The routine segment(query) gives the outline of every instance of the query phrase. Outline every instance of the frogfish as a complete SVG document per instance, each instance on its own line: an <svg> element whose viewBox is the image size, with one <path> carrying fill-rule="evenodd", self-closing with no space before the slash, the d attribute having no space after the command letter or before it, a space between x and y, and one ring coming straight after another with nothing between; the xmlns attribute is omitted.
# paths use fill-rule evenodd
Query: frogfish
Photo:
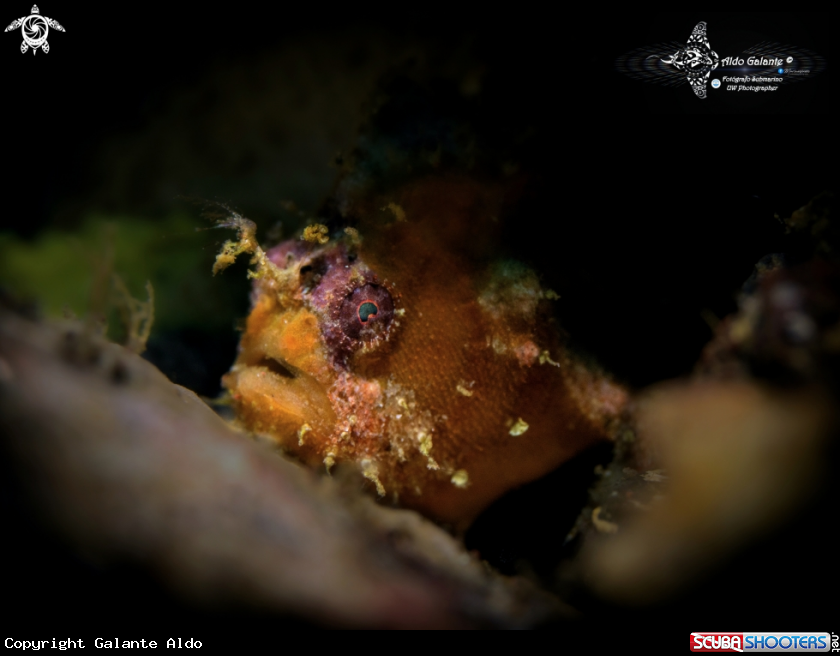
<svg viewBox="0 0 840 656"><path fill-rule="evenodd" d="M256 241L254 224L234 213L227 225L239 229L239 240L227 242L217 259L216 269L223 268L242 252L252 253L255 270L250 311L234 365L223 379L239 422L245 429L267 437L309 466L328 472L340 463L357 468L378 497L453 526L465 527L486 507L505 492L546 474L594 443L607 439L628 398L625 389L568 349L566 337L553 316L557 295L542 286L538 274L517 261L498 258L498 224L509 201L510 189L456 175L429 175L391 190L345 198L341 209L347 227L331 230L321 224L309 225L300 236L263 251Z"/></svg>

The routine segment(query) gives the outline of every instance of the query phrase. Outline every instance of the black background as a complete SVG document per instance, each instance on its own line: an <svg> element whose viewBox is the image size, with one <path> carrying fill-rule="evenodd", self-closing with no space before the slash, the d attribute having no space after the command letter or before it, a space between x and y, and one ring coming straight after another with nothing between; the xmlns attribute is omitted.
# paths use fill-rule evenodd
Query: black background
<svg viewBox="0 0 840 656"><path fill-rule="evenodd" d="M98 8L43 5L41 13L59 20L68 31L50 33L51 52L21 55L19 29L2 35L0 65L4 94L4 150L6 155L9 220L25 232L46 221L55 202L75 191L97 146L121 131L140 128L168 96L192 84L219 61L256 57L295 35L308 32L348 31L373 23L390 31L444 40L463 34L479 34L484 51L493 53L494 65L518 70L523 98L510 98L511 107L531 103L529 110L555 118L559 141L555 144L578 157L596 149L614 154L643 136L644 151L634 153L637 171L648 164L667 169L679 162L680 147L705 161L714 172L724 161L741 180L758 165L764 147L779 153L798 151L820 123L757 123L754 116L773 113L828 114L831 67L828 14L797 12L626 13L605 17L585 13L558 21L532 16L484 15L361 15L351 10L296 11L287 16L250 10L158 10L148 4L124 14L104 4ZM711 94L705 103L695 98L686 84L674 90L633 80L615 71L614 58L634 48L664 41L685 41L698 20L707 20L710 43L722 58L766 38L814 50L827 58L829 69L812 80L787 86L771 94ZM746 123L722 120L719 124L700 124L651 114L710 114L749 113L754 119ZM9 7L9 23L25 10Z"/></svg>
<svg viewBox="0 0 840 656"><path fill-rule="evenodd" d="M511 110L532 112L547 126L545 148L563 172L560 194L572 179L594 186L593 171L614 182L628 181L633 197L650 190L649 172L660 175L659 193L703 192L702 181L731 185L797 183L801 176L780 163L790 154L802 161L821 133L823 144L830 136L817 117L808 122L757 120L760 115L777 113L818 114L828 118L831 69L828 14L797 12L626 13L604 17L585 13L558 21L532 16L484 15L363 15L347 9L274 14L248 10L158 10L146 5L124 15L103 4L98 9L44 5L41 13L58 19L68 31L50 33L51 52L21 55L19 30L2 34L0 70L4 93L4 151L6 162L5 224L29 234L48 221L56 204L90 182L85 176L101 145L122 132L141 129L169 97L194 83L220 61L255 58L296 35L340 30L348 33L372 23L396 34L416 35L445 41L476 34L490 65L515 71L516 85L507 101ZM828 60L828 70L811 80L784 87L771 94L711 94L705 102L695 98L687 84L673 89L633 80L615 70L614 59L633 48L665 41L685 41L698 20L707 20L710 43L722 58L766 38L815 50ZM750 114L746 122L732 118L698 123L700 114ZM702 170L683 176L687 156L702 163ZM22 9L10 9L9 23ZM632 171L621 159L632 156ZM774 152L777 164L763 157Z"/></svg>

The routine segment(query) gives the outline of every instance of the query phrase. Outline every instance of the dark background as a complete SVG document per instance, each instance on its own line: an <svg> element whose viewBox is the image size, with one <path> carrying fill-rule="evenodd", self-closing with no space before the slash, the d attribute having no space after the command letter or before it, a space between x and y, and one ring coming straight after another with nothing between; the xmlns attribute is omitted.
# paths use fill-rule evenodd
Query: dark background
<svg viewBox="0 0 840 656"><path fill-rule="evenodd" d="M277 53L311 52L310 42L327 49L333 43L416 40L442 52L464 51L486 71L487 96L478 109L483 127L514 136L514 125L532 130L521 156L534 176L533 190L517 218L551 238L525 239L522 230L509 229L509 252L533 264L562 296L561 321L579 345L597 356L622 379L636 387L688 373L711 332L700 316L704 309L722 317L735 309L734 294L762 255L784 249L784 232L774 215L787 216L822 190L833 187L836 147L828 119L831 66L828 13L656 13L611 15L603 11L563 16L518 15L516 6L501 14L440 15L415 7L395 15L361 14L356 9L235 7L188 11L107 5L96 8L40 4L41 13L57 20L68 31L49 34L50 54L21 54L19 30L0 37L0 72L4 95L4 195L2 228L32 239L47 227L73 228L90 210L140 212L154 222L182 195L207 195L212 184L199 173L161 186L154 159L134 159L149 131L163 119L175 140L221 100L201 94L225 65L254 70ZM700 102L686 85L671 90L622 77L614 68L614 58L635 47L671 40L685 41L698 21L708 21L711 46L722 57L766 38L815 50L827 58L829 69L818 77L758 98L736 94L743 107L714 96ZM116 622L111 599L125 606L126 616L205 622L209 615L170 599L158 584L134 569L99 571L54 544L48 530L32 522L24 507L8 501L8 563L29 574L17 588L24 611L56 617L79 600L90 610ZM260 159L249 167L220 167L224 199L262 221L275 220L270 188L257 200L248 181ZM727 607L728 626L698 625L689 603L685 617L669 617L676 638L691 630L768 629L825 630L830 627L787 624L783 611L773 622L757 624L753 612ZM519 509L506 519L506 534L526 535L529 541L485 547L498 567L559 538L526 531L530 517ZM29 4L6 7L5 24L28 13ZM355 98L336 97L333 104L347 103L347 116L361 117ZM805 120L769 120L773 113L816 114ZM220 356L208 379L216 382L230 361ZM354 130L339 130L340 148L353 147ZM132 184L115 185L109 171L123 169ZM313 210L319 183L302 193ZM219 337L233 358L236 336ZM31 593L30 582L46 583L47 593ZM126 624L137 634L144 626L139 618ZM184 97L191 110L179 113L177 106ZM269 94L271 74L259 78ZM707 116L718 113L746 115L739 118ZM295 191L283 186L278 201ZM639 626L649 626L652 615L644 615Z"/></svg>
<svg viewBox="0 0 840 656"><path fill-rule="evenodd" d="M40 11L64 24L67 33L50 32L51 53L20 55L20 30L3 34L0 67L4 91L4 150L7 160L6 223L30 235L48 220L62 201L96 185L89 169L104 145L120 134L142 131L174 96L184 92L224 62L255 62L301 36L362 37L373 27L382 38L420 38L444 50L464 41L511 86L506 106L498 107L500 120L510 110L527 111L555 127L556 134L546 135L545 149L572 165L565 172L580 180L587 172L572 164L580 158L602 171L622 171L606 153L621 153L642 139L646 147L633 153L636 169L619 177L639 180L638 195L648 186L643 175L655 171L665 178L660 191L676 191L671 183L682 179L675 169L682 158L680 147L718 174L720 162L739 167L737 178L771 176L761 154L766 147L779 154L802 152L802 142L821 124L741 122L704 125L650 114L722 113L817 113L827 117L832 63L828 33L830 22L828 13L785 12L627 13L604 17L585 14L558 22L534 16L485 15L363 14L348 9L296 12L286 16L241 10L159 10L149 6L121 15L106 4L97 9L43 5ZM782 88L772 94L733 94L742 108L712 94L704 103L695 98L686 84L674 90L629 79L615 70L614 58L636 47L672 40L684 42L699 19L708 21L710 43L722 58L765 38L814 50L828 59L828 70L814 79ZM10 8L7 24L29 7Z"/></svg>
<svg viewBox="0 0 840 656"><path fill-rule="evenodd" d="M62 22L68 32L50 34L51 52L21 55L19 33L4 33L0 71L7 94L4 148L6 167L3 226L30 237L47 225L71 228L92 211L141 214L155 220L189 197L227 201L263 226L282 218L278 202L290 199L314 212L336 174L330 159L353 148L363 93L325 93L313 102L337 106L328 140L295 140L304 125L277 137L271 124L250 121L245 109L232 118L242 135L221 134L231 97L242 95L254 106L276 86L295 92L295 60L308 67L314 50L336 49L335 62L348 58L347 75L369 82L358 70L387 71L391 54L397 67L404 60L393 46L376 56L370 44L415 40L434 60L429 67L479 66L486 84L476 113L482 129L514 142L522 131L532 135L518 153L535 180L532 201L515 219L564 236L557 240L516 239L528 231L510 230L511 254L531 262L565 298L563 321L571 333L631 383L642 385L687 371L708 333L697 312L705 308L722 317L733 309L732 296L760 257L780 248L781 230L773 215L786 216L828 185L833 133L825 119L775 122L760 114L777 111L826 114L831 67L827 15L815 13L652 13L566 19L561 24L534 16L487 15L361 14L351 10L298 12L285 17L247 11L139 10L123 17L103 11L42 6L42 13ZM637 46L670 40L685 41L698 20L707 20L712 44L720 55L767 38L816 50L829 60L827 72L769 95L735 94L743 108L712 97L700 102L685 84L673 90L633 80L615 71L615 57ZM263 71L245 88L213 81L243 75L280 60L287 68ZM747 107L756 112L745 119L705 118L683 114L737 111ZM293 152L295 145L302 156L278 163L270 153ZM262 144L228 156L224 153L247 141ZM658 353L669 337L677 337L676 352ZM211 127L197 127L210 114L219 118Z"/></svg>

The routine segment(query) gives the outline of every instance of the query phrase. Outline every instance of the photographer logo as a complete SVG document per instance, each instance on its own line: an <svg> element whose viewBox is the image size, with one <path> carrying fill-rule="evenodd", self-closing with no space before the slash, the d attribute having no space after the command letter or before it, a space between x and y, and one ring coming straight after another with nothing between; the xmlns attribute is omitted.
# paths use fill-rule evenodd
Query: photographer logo
<svg viewBox="0 0 840 656"><path fill-rule="evenodd" d="M33 56L40 47L44 53L48 53L50 48L47 38L50 28L63 32L66 30L55 20L41 15L37 5L33 5L30 15L15 20L4 30L7 32L20 28L23 37L23 41L20 47L22 53L26 53L28 49L32 48Z"/></svg>

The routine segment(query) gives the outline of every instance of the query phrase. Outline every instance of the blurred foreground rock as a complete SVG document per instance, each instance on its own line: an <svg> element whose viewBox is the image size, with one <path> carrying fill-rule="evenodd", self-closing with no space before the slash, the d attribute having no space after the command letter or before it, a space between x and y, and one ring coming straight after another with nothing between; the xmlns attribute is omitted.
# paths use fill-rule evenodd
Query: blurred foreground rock
<svg viewBox="0 0 840 656"><path fill-rule="evenodd" d="M820 486L828 473L823 453L836 410L823 389L778 390L755 382L720 382L698 381L658 386L639 399L637 450L650 467L624 469L625 485L621 495L604 498L604 506L614 505L615 534L599 535L583 555L583 567L595 592L607 598L627 605L663 601L708 574L741 549L790 519Z"/></svg>
<svg viewBox="0 0 840 656"><path fill-rule="evenodd" d="M22 480L48 522L82 551L102 559L135 562L187 599L225 602L336 626L377 627L521 627L558 617L564 610L554 598L525 581L494 575L447 533L412 512L382 508L360 493L360 487L319 478L231 429L193 393L168 381L157 369L130 351L92 335L79 323L39 324L4 308L0 312L0 432Z"/></svg>
<svg viewBox="0 0 840 656"><path fill-rule="evenodd" d="M782 257L765 258L742 292L738 312L720 322L691 379L669 381L642 391L632 400L611 461L597 467L598 479L568 543L556 556L555 581L541 581L582 613L584 623L568 622L576 613L533 581L497 575L449 534L412 512L381 507L361 492L360 480L321 478L229 427L193 393L168 381L157 369L128 350L93 336L81 323L42 323L0 308L0 434L16 475L50 527L93 562L129 562L190 604L219 604L325 626L374 627L531 627L553 622L566 631L586 630L623 619L630 628L690 617L694 624L745 621L758 617L772 629L781 617L818 621L832 610L814 596L830 580L834 565L831 523L838 497L832 480L837 461L840 277L837 266L823 260L787 268ZM561 499L548 494L531 500L538 520L550 526Z"/></svg>
<svg viewBox="0 0 840 656"><path fill-rule="evenodd" d="M617 444L616 456L591 491L591 502L575 529L584 537L575 563L561 570L561 577L585 582L586 588L600 598L622 606L661 607L682 595L692 595L706 578L720 575L743 554L752 553L758 563L782 537L794 546L762 570L737 580L742 615L769 603L760 591L773 581L777 612L793 612L785 591L808 593L817 583L811 574L833 566L823 555L827 550L823 525L802 533L799 520L835 510L836 492L831 480L836 456L840 298L840 268L819 258L787 269L782 255L764 257L740 294L738 312L720 322L691 379L659 384L640 393L634 401L633 420Z"/></svg>

